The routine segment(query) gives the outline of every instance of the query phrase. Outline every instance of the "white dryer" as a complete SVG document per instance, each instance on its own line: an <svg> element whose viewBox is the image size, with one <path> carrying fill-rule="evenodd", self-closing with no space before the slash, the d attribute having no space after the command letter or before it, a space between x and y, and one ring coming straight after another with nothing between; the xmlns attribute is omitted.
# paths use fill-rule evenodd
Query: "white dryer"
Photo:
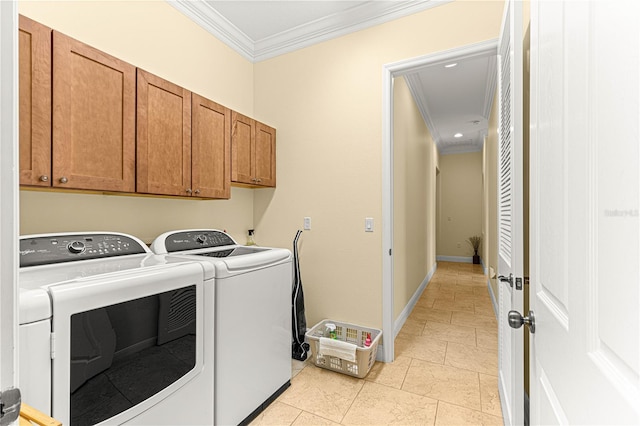
<svg viewBox="0 0 640 426"><path fill-rule="evenodd" d="M118 424L174 425L179 424L213 424L214 341L205 331L214 327L213 291L206 297L205 283L213 278L213 268L201 263L153 254L144 243L132 236L116 233L68 233L24 236L20 238L19 305L19 379L24 401L67 425Z"/></svg>
<svg viewBox="0 0 640 426"><path fill-rule="evenodd" d="M150 247L154 252L185 256L185 259L198 260L213 266L215 270L214 282L216 303L215 312L215 417L217 425L247 424L254 418L291 384L291 328L292 314L291 305L292 261L291 252L285 249L238 245L227 233L212 229L168 231L156 238Z"/></svg>

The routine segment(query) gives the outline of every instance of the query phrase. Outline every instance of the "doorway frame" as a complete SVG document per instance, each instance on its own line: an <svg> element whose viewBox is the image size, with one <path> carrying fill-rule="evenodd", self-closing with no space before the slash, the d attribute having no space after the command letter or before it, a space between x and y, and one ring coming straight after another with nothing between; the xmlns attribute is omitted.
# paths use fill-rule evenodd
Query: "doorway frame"
<svg viewBox="0 0 640 426"><path fill-rule="evenodd" d="M492 53L497 55L498 38L480 42L386 64L383 65L383 120L382 149L382 291L382 322L383 336L393 336L383 341L381 358L382 362L393 362L394 356L395 322L394 318L393 245L393 227L394 223L393 210L393 150L394 146L393 137L394 130L393 125L394 109L393 100L394 78L417 72L426 67L436 65L454 60L459 60L482 56Z"/></svg>
<svg viewBox="0 0 640 426"><path fill-rule="evenodd" d="M0 391L16 387L18 378L17 370L18 308L17 296L19 207L18 146L18 14L16 1L0 1L0 142L0 224Z"/></svg>

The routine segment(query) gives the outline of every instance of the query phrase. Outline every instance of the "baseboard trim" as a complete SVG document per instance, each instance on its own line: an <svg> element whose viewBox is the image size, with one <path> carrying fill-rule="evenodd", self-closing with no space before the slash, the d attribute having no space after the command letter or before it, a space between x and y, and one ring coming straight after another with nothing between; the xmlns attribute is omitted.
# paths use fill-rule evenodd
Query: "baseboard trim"
<svg viewBox="0 0 640 426"><path fill-rule="evenodd" d="M416 291L394 323L394 333L393 337L394 341L397 335L406 321L426 287L433 276L437 268L437 261L416 290ZM384 362L384 348L383 344L379 344L377 348L376 359L378 361ZM383 336L383 342L384 340L384 334Z"/></svg>
<svg viewBox="0 0 640 426"><path fill-rule="evenodd" d="M437 263L434 263L433 267L428 273L407 304L394 323L394 340L397 335L406 321L408 317L414 308L417 302L430 281L434 274L437 268Z"/></svg>
<svg viewBox="0 0 640 426"><path fill-rule="evenodd" d="M473 257L453 256L443 256L439 255L435 257L437 261L455 262L462 263L473 263Z"/></svg>

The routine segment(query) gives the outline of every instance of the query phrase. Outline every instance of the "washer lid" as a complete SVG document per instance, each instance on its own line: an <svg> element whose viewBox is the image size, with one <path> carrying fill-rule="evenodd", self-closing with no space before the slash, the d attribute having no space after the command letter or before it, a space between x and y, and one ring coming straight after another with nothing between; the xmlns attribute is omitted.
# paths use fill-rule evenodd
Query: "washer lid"
<svg viewBox="0 0 640 426"><path fill-rule="evenodd" d="M19 300L19 323L24 324L51 318L52 312L49 295L49 287L76 281L99 279L103 282L112 279L116 279L124 275L137 274L142 275L170 265L181 264L194 264L193 260L189 261L183 257L167 255L143 254L80 261L28 267L24 267L19 269L18 284L20 289ZM201 270L205 281L213 278L214 274L213 266L197 262L198 266Z"/></svg>
<svg viewBox="0 0 640 426"><path fill-rule="evenodd" d="M143 254L99 259L95 259L72 262L26 267L19 268L18 284L21 289L34 289L44 287L67 281L127 271L135 270L156 265L166 264L167 262L164 256L149 254Z"/></svg>
<svg viewBox="0 0 640 426"><path fill-rule="evenodd" d="M101 259L97 259L20 268L18 277L19 295L19 323L24 324L51 318L52 310L48 291L48 287L59 284L103 275L107 277L143 268L166 263L164 256L149 254L142 254Z"/></svg>

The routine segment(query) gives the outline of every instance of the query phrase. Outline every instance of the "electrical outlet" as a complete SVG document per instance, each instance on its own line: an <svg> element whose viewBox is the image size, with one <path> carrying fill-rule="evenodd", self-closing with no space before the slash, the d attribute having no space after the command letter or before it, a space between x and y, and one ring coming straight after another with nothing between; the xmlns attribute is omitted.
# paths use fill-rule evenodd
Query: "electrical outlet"
<svg viewBox="0 0 640 426"><path fill-rule="evenodd" d="M457 242L457 248L461 248L461 243L459 242Z"/></svg>
<svg viewBox="0 0 640 426"><path fill-rule="evenodd" d="M307 230L311 230L311 218L309 217L304 217L303 224L304 228L302 229Z"/></svg>

